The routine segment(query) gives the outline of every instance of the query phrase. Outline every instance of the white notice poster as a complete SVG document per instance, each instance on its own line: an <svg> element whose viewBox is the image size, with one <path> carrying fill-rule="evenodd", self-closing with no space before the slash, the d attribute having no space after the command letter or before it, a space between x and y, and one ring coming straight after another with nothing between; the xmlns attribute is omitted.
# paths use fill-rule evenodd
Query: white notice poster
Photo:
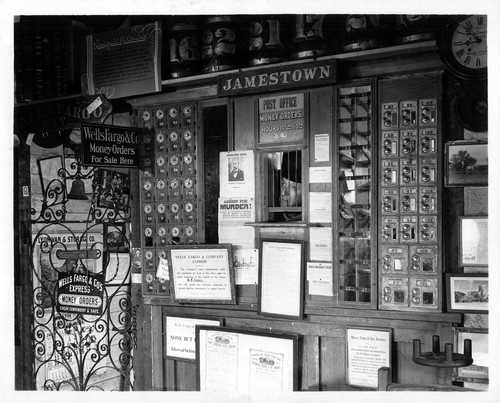
<svg viewBox="0 0 500 403"><path fill-rule="evenodd" d="M332 227L311 227L309 231L310 239L310 243L309 247L310 253L310 260L319 261L332 261Z"/></svg>
<svg viewBox="0 0 500 403"><path fill-rule="evenodd" d="M307 270L308 290L311 295L333 296L333 280L332 263L327 263L307 262Z"/></svg>
<svg viewBox="0 0 500 403"><path fill-rule="evenodd" d="M385 366L390 368L391 364L390 356L391 336L390 330L374 330L363 328L347 328L347 383L350 385L372 388L378 388L378 369Z"/></svg>
<svg viewBox="0 0 500 403"><path fill-rule="evenodd" d="M222 152L220 154L220 197L254 197L255 193L254 154L253 150L242 151Z"/></svg>
<svg viewBox="0 0 500 403"><path fill-rule="evenodd" d="M331 223L332 219L332 196L330 192L310 192L309 197L309 218L310 222L319 223Z"/></svg>

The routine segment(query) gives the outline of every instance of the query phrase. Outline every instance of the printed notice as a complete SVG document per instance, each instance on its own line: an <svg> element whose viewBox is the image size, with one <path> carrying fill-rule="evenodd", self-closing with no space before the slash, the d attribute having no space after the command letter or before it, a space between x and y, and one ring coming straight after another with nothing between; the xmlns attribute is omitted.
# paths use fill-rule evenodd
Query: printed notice
<svg viewBox="0 0 500 403"><path fill-rule="evenodd" d="M203 376L205 383L201 390L206 391L233 391L237 390L238 367L238 335L229 334L226 332L222 333L214 333L209 335L206 341L206 362L214 364L209 366L205 366L205 372Z"/></svg>
<svg viewBox="0 0 500 403"><path fill-rule="evenodd" d="M232 300L231 275L230 277L228 249L171 249L172 279L174 283L175 299L180 300L200 299L201 300Z"/></svg>
<svg viewBox="0 0 500 403"><path fill-rule="evenodd" d="M309 216L310 222L319 223L331 223L332 219L332 202L331 193L327 192L310 192L309 197L309 208L310 206Z"/></svg>
<svg viewBox="0 0 500 403"><path fill-rule="evenodd" d="M233 247L233 265L235 272L235 285L242 285L247 284L254 285L258 283L258 249L246 249L239 247Z"/></svg>
<svg viewBox="0 0 500 403"><path fill-rule="evenodd" d="M249 390L262 390L283 391L283 354L280 354L250 349L250 371Z"/></svg>
<svg viewBox="0 0 500 403"><path fill-rule="evenodd" d="M230 243L237 246L247 248L254 248L254 243L255 231L253 227L245 226L245 223L255 221L255 202L253 198L232 197L219 197L218 231L220 243Z"/></svg>
<svg viewBox="0 0 500 403"><path fill-rule="evenodd" d="M166 319L166 331L165 335L166 341L166 355L169 357L181 359L192 360L196 360L196 351L195 328L196 325L220 326L220 321L216 320L209 320L193 318L187 318L167 316Z"/></svg>
<svg viewBox="0 0 500 403"><path fill-rule="evenodd" d="M331 183L332 181L332 167L330 166L324 166L320 167L310 167L309 170L309 183Z"/></svg>
<svg viewBox="0 0 500 403"><path fill-rule="evenodd" d="M390 367L390 330L375 330L356 328L347 328L347 346L348 350L347 363L348 367L347 376L347 383L351 385L373 388L377 388L378 384L378 369L383 366Z"/></svg>
<svg viewBox="0 0 500 403"><path fill-rule="evenodd" d="M309 294L314 295L333 296L333 280L332 263L325 263L307 262L307 277L309 288Z"/></svg>
<svg viewBox="0 0 500 403"><path fill-rule="evenodd" d="M254 197L255 191L254 185L255 181L254 166L254 154L252 150L242 151L220 152L220 163L219 167L220 171L220 197Z"/></svg>
<svg viewBox="0 0 500 403"><path fill-rule="evenodd" d="M315 134L314 137L314 158L315 162L326 162L330 161L330 136L327 134Z"/></svg>
<svg viewBox="0 0 500 403"><path fill-rule="evenodd" d="M310 260L319 261L332 261L332 231L331 227L311 227L309 231L310 239Z"/></svg>

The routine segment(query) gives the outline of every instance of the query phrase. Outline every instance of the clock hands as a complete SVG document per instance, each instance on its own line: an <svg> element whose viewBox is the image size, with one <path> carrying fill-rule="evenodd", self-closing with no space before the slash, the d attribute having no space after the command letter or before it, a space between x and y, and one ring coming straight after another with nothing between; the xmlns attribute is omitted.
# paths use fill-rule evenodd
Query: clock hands
<svg viewBox="0 0 500 403"><path fill-rule="evenodd" d="M477 34L473 32L468 29L464 28L465 32L464 33L462 32L456 31L459 33L463 34L467 34L473 37L474 37L475 41L467 41L466 44L473 43L481 43L482 41L482 40Z"/></svg>

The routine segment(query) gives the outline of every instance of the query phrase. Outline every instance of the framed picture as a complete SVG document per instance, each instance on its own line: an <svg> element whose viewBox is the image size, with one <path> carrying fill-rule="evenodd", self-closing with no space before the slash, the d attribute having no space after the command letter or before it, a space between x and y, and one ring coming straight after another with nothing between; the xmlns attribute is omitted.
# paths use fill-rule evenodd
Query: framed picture
<svg viewBox="0 0 500 403"><path fill-rule="evenodd" d="M445 146L445 157L447 162L446 166L445 185L450 187L469 186L488 186L488 144L483 142L463 141L449 142Z"/></svg>
<svg viewBox="0 0 500 403"><path fill-rule="evenodd" d="M126 228L125 223L103 223L104 241L107 253L129 253L129 241L128 243Z"/></svg>
<svg viewBox="0 0 500 403"><path fill-rule="evenodd" d="M184 361L194 362L196 359L196 326L210 326L217 327L222 326L222 319L206 319L190 317L181 317L167 315L165 318L164 324L165 328L165 350L166 358Z"/></svg>
<svg viewBox="0 0 500 403"><path fill-rule="evenodd" d="M56 156L37 160L38 164L42 188L45 195L50 185L50 189L54 189L58 186L60 187L62 193L62 186L64 183L64 177L60 176L59 173L63 167L63 161L61 156Z"/></svg>
<svg viewBox="0 0 500 403"><path fill-rule="evenodd" d="M364 388L378 389L378 369L381 367L391 367L392 333L392 329L363 328L357 327L347 327L346 332L346 381L348 385Z"/></svg>
<svg viewBox="0 0 500 403"><path fill-rule="evenodd" d="M299 335L293 334L275 333L242 329L234 329L222 327L196 326L196 357L198 390L206 392L291 392L298 389L298 351Z"/></svg>
<svg viewBox="0 0 500 403"><path fill-rule="evenodd" d="M464 382L487 383L489 382L489 367L490 365L488 351L488 329L482 328L462 328L458 327L453 328L454 338L454 349L456 353L464 354L464 340L471 339L473 364L467 367L453 368L453 380Z"/></svg>
<svg viewBox="0 0 500 403"><path fill-rule="evenodd" d="M448 312L484 313L488 312L489 291L488 288L488 278L486 273L467 273L461 274L447 273L447 290Z"/></svg>
<svg viewBox="0 0 500 403"><path fill-rule="evenodd" d="M175 301L182 303L198 303L202 302L218 304L235 304L235 283L232 250L232 244L217 244L215 245L178 245L166 247L171 291Z"/></svg>
<svg viewBox="0 0 500 403"><path fill-rule="evenodd" d="M460 235L459 256L459 266L488 266L488 216L464 216L459 218L459 231Z"/></svg>
<svg viewBox="0 0 500 403"><path fill-rule="evenodd" d="M97 205L102 208L111 208L121 210L126 210L129 204L130 190L130 185L129 176L123 173L106 169L100 169L99 176L99 181Z"/></svg>
<svg viewBox="0 0 500 403"><path fill-rule="evenodd" d="M259 314L270 316L292 318L301 318L303 314L304 280L304 243L301 241L291 241L262 239L260 243L259 292Z"/></svg>

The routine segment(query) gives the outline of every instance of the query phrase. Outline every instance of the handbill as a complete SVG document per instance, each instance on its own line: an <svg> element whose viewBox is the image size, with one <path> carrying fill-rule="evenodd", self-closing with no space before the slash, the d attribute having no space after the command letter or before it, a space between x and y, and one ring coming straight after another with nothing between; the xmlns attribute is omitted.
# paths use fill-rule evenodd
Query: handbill
<svg viewBox="0 0 500 403"><path fill-rule="evenodd" d="M331 227L311 227L309 232L310 238L310 260L319 261L332 261L332 231Z"/></svg>
<svg viewBox="0 0 500 403"><path fill-rule="evenodd" d="M332 200L330 192L310 192L309 197L309 216L310 222L321 223L332 223Z"/></svg>
<svg viewBox="0 0 500 403"><path fill-rule="evenodd" d="M378 369L381 367L390 367L390 330L374 330L358 328L347 328L347 384L372 388L377 388L378 384Z"/></svg>
<svg viewBox="0 0 500 403"><path fill-rule="evenodd" d="M316 295L333 296L333 280L332 263L327 263L307 262L307 277L309 288L308 287L309 294Z"/></svg>
<svg viewBox="0 0 500 403"><path fill-rule="evenodd" d="M222 152L220 154L220 197L254 197L255 193L254 154L253 150L242 151Z"/></svg>
<svg viewBox="0 0 500 403"><path fill-rule="evenodd" d="M196 360L196 350L195 329L196 325L201 325L220 326L220 320L213 320L167 316L165 322L165 327L166 355L170 357L189 360Z"/></svg>

